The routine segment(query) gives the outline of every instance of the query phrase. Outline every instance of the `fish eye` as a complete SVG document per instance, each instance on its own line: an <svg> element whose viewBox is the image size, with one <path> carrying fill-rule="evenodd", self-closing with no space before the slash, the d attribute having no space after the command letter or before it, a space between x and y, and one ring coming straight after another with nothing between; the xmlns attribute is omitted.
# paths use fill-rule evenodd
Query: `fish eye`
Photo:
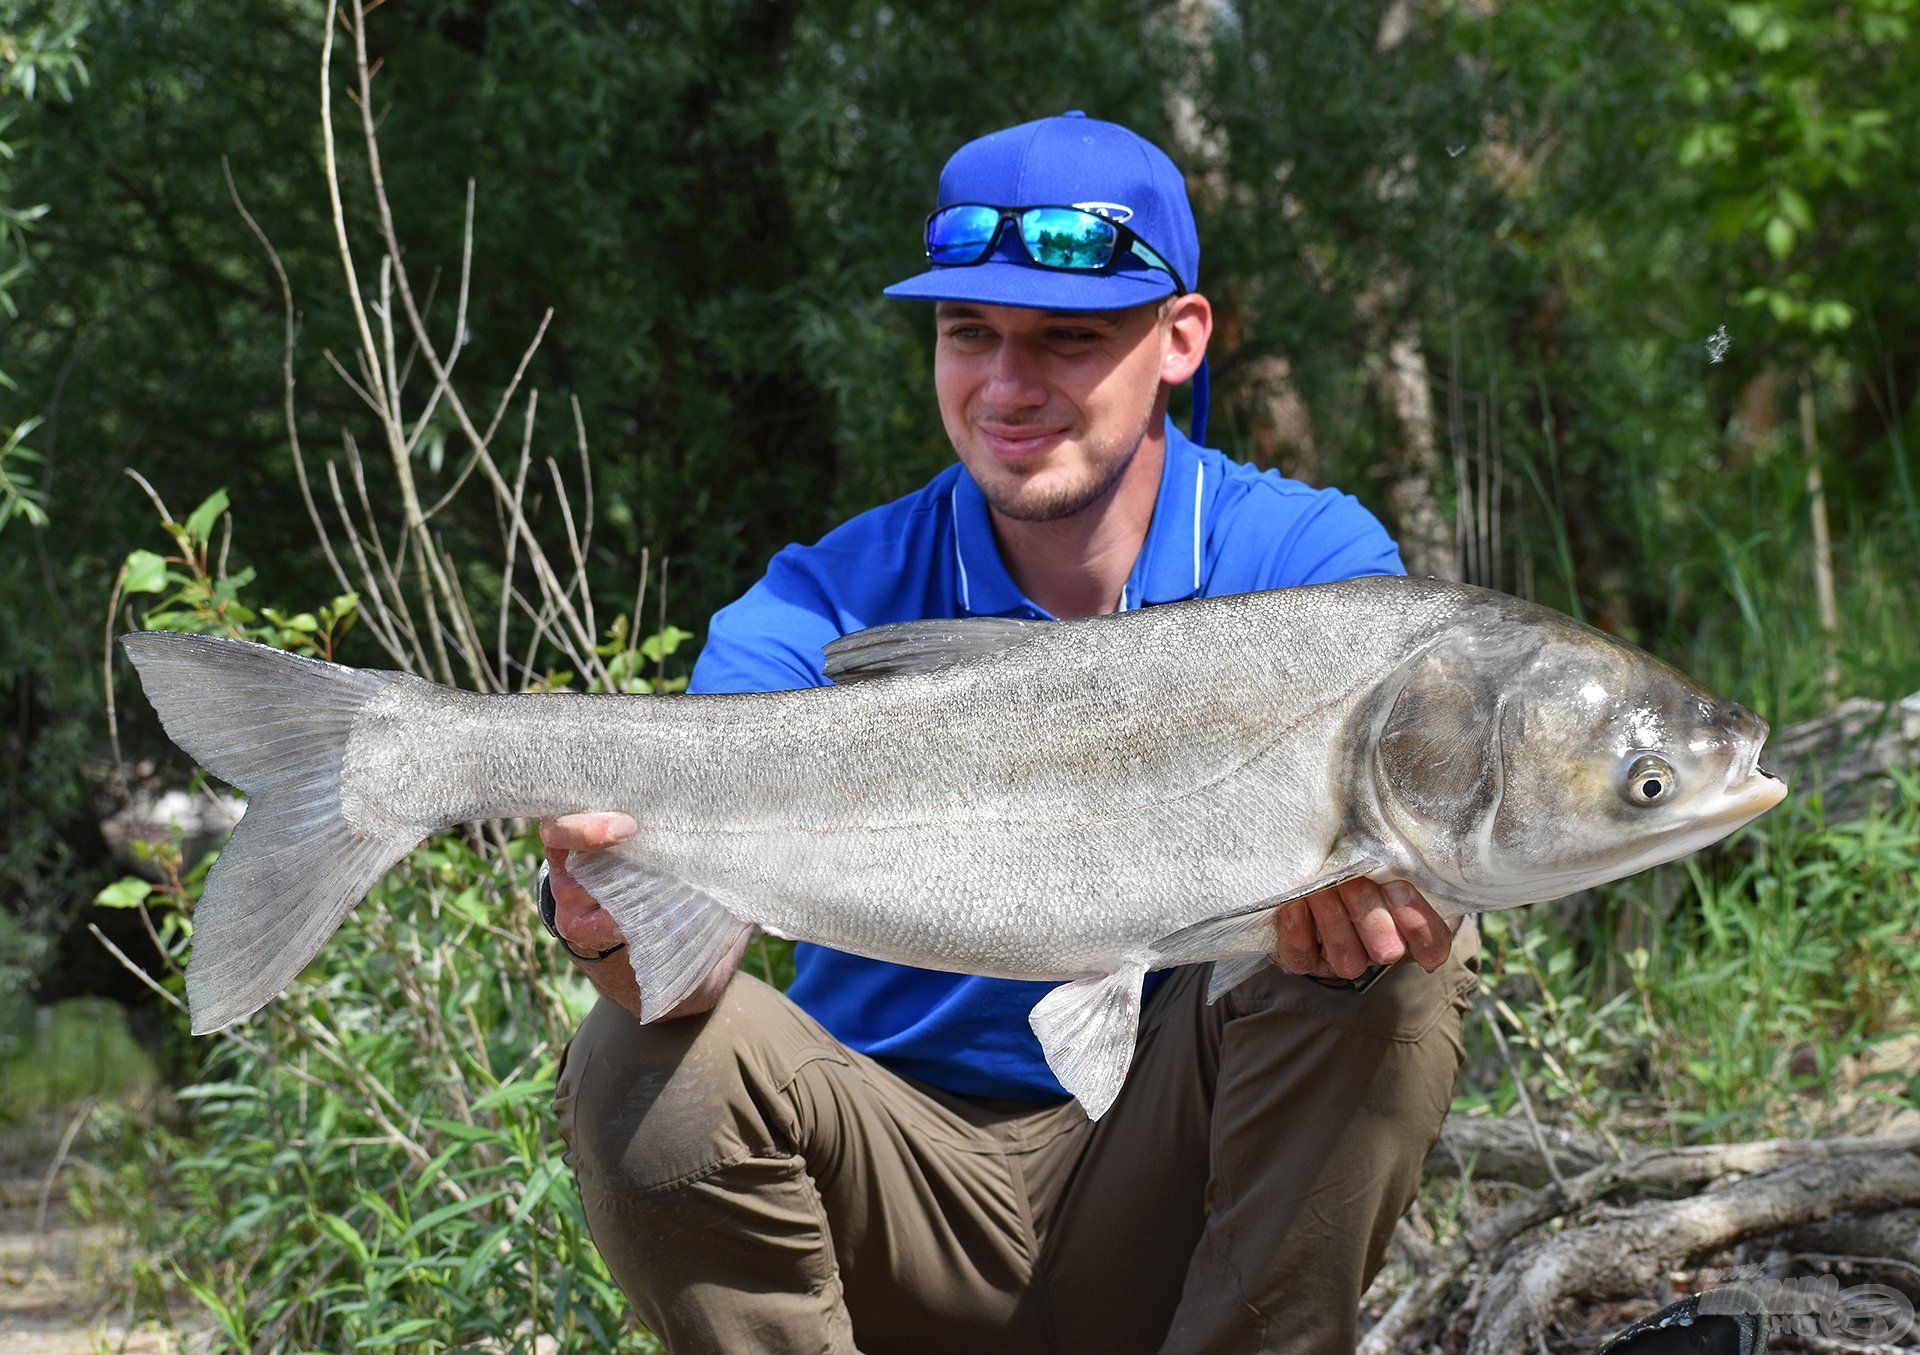
<svg viewBox="0 0 1920 1355"><path fill-rule="evenodd" d="M1622 795L1629 803L1644 806L1654 804L1671 796L1675 781L1674 771L1667 761L1655 754L1647 753L1635 758L1628 768Z"/></svg>

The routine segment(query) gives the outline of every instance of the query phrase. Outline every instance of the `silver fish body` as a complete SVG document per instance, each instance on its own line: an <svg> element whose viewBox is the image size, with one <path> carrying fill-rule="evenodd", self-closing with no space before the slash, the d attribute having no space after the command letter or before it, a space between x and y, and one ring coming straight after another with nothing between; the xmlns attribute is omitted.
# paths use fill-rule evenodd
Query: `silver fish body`
<svg viewBox="0 0 1920 1355"><path fill-rule="evenodd" d="M1215 996L1264 962L1276 908L1339 878L1407 879L1448 915L1541 901L1687 853L1776 804L1785 787L1756 767L1766 725L1633 647L1517 598L1435 581L1384 577L1199 601L1074 622L946 621L878 627L828 648L829 688L738 696L477 695L214 640L147 632L125 640L174 741L255 798L205 891L188 979L197 1029L216 1029L256 1009L287 984L379 875L431 832L472 819L620 809L641 825L630 841L571 865L622 926L648 1008L667 1011L750 925L903 964L1063 983L1033 1014L1049 1063L1093 1115L1105 1110L1125 1075L1147 969L1213 960ZM241 693L261 724L236 729L228 702Z"/></svg>

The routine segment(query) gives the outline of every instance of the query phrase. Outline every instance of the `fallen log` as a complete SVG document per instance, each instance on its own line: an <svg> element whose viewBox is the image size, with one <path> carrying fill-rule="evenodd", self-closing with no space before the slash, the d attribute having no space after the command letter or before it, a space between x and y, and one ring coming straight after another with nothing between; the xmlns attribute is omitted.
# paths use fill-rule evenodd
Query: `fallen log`
<svg viewBox="0 0 1920 1355"><path fill-rule="evenodd" d="M1757 1234L1816 1222L1848 1210L1920 1206L1920 1149L1852 1153L1770 1170L1686 1198L1600 1211L1599 1217L1525 1249L1502 1265L1486 1288L1469 1341L1468 1355L1502 1355L1536 1348L1557 1306L1568 1297L1632 1298L1657 1293L1669 1272L1694 1258Z"/></svg>
<svg viewBox="0 0 1920 1355"><path fill-rule="evenodd" d="M1920 692L1892 702L1859 697L1846 699L1821 716L1786 727L1770 740L1763 763L1788 781L1798 795L1817 788L1828 798L1849 798L1864 788L1864 784L1897 769L1920 769Z"/></svg>
<svg viewBox="0 0 1920 1355"><path fill-rule="evenodd" d="M1788 1253L1855 1258L1864 1261L1885 1261L1910 1269L1915 1279L1920 1279L1920 1207L1863 1213L1847 1213L1793 1229L1774 1240L1774 1245Z"/></svg>
<svg viewBox="0 0 1920 1355"><path fill-rule="evenodd" d="M1357 1355L1394 1355L1417 1324L1471 1270L1484 1276L1527 1231L1620 1192L1661 1193L1695 1191L1719 1181L1843 1159L1920 1154L1920 1133L1802 1140L1785 1139L1640 1150L1519 1196L1468 1226L1438 1256L1427 1261L1358 1344ZM1813 1221L1854 1206L1841 1203L1823 1213L1777 1226ZM1491 1296L1482 1305L1483 1318L1490 1312ZM1534 1349L1532 1342L1511 1349ZM1897 1201L1872 1201L1889 1206Z"/></svg>
<svg viewBox="0 0 1920 1355"><path fill-rule="evenodd" d="M1606 1140L1593 1133L1562 1125L1542 1125L1540 1133L1553 1157L1551 1167L1544 1161L1532 1127L1517 1118L1449 1115L1426 1165L1426 1175L1508 1183L1533 1188L1549 1183L1557 1172L1561 1176L1578 1175L1617 1156Z"/></svg>

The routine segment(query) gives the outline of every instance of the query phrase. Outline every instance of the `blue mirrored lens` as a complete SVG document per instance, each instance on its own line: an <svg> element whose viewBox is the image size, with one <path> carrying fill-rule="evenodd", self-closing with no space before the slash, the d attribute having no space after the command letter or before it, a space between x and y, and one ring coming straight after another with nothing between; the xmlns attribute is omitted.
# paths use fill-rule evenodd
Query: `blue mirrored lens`
<svg viewBox="0 0 1920 1355"><path fill-rule="evenodd" d="M1112 258L1118 233L1113 224L1088 212L1067 208L1035 208L1023 213L1020 219L1022 238L1032 258L1043 266L1064 269L1096 269L1104 267Z"/></svg>
<svg viewBox="0 0 1920 1355"><path fill-rule="evenodd" d="M991 247L1000 219L998 210L990 206L962 205L944 209L934 214L927 226L927 252L930 260L937 264L962 264L976 262Z"/></svg>

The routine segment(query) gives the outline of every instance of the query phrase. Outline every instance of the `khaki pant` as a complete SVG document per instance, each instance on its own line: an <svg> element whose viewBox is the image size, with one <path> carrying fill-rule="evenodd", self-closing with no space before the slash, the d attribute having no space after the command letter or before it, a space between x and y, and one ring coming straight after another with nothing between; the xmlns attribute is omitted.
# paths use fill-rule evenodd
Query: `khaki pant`
<svg viewBox="0 0 1920 1355"><path fill-rule="evenodd" d="M1335 990L1269 969L1208 1008L1205 965L1174 972L1146 1010L1135 1062L1117 1103L1095 1124L1072 1101L1046 1106L964 1099L906 1079L842 1045L777 991L743 973L708 1016L644 1026L603 1000L586 1019L564 1058L555 1105L595 1242L635 1309L674 1355L762 1352L994 1355L1004 1352L1334 1352L1354 1349L1358 1297L1378 1268L1450 1102L1476 937L1469 925L1435 975L1404 962L1366 994Z"/></svg>

